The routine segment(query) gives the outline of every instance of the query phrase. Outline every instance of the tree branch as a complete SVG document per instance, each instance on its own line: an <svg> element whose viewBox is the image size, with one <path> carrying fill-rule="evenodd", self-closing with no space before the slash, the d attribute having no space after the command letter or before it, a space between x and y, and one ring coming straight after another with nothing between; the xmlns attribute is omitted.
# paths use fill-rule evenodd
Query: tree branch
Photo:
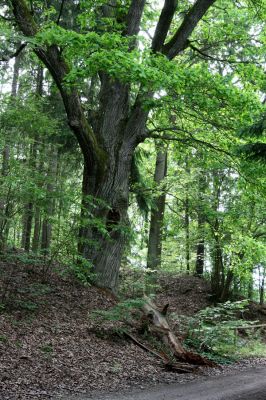
<svg viewBox="0 0 266 400"><path fill-rule="evenodd" d="M155 133L153 132L157 132L174 131L178 131L189 134L193 134L191 132L186 130L182 128L179 128L175 126L170 126L172 127L156 128L149 130L147 130L147 133L148 137L151 137L151 134Z"/></svg>
<svg viewBox="0 0 266 400"><path fill-rule="evenodd" d="M57 25L59 25L61 17L63 12L65 1L66 0L62 0L61 3L59 14L57 20Z"/></svg>
<svg viewBox="0 0 266 400"><path fill-rule="evenodd" d="M12 54L7 56L0 59L0 62L7 62L13 58L17 57L27 45L27 43L22 43L24 44L21 44L17 50L13 53Z"/></svg>
<svg viewBox="0 0 266 400"><path fill-rule="evenodd" d="M152 42L152 49L154 52L161 51L168 33L173 17L177 7L177 0L165 0L163 8L160 15L159 20L157 24L154 36Z"/></svg>
<svg viewBox="0 0 266 400"><path fill-rule="evenodd" d="M178 138L171 135L159 135L153 134L153 133L146 137L148 138L159 139L169 141L175 141L179 142L183 144L192 145L192 143L196 143L204 146L216 151L220 153L222 153L230 157L231 158L233 158L233 155L229 152L214 145L208 142L195 138L190 132L190 137L186 138ZM164 130L168 130L170 129L166 129Z"/></svg>
<svg viewBox="0 0 266 400"><path fill-rule="evenodd" d="M214 61L227 63L232 64L251 64L251 63L260 65L259 63L250 61L236 61L227 59L223 59L212 56L206 53L200 49L196 47L189 41L188 42L188 47L190 47L190 48L198 53L205 59L207 58Z"/></svg>
<svg viewBox="0 0 266 400"><path fill-rule="evenodd" d="M215 1L216 0L197 0L186 15L182 23L172 38L163 48L163 53L171 60L179 53L187 47L188 47L188 39L199 22L205 14Z"/></svg>

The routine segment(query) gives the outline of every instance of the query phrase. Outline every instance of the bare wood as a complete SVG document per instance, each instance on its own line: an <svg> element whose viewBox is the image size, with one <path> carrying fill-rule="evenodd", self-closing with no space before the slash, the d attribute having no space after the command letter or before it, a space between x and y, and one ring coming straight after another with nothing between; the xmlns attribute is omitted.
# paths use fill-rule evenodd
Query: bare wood
<svg viewBox="0 0 266 400"><path fill-rule="evenodd" d="M216 364L199 355L192 352L187 351L182 345L180 340L176 336L171 329L165 315L162 312L165 308L161 311L146 295L144 297L145 302L143 306L143 312L147 319L150 332L158 336L161 341L165 344L170 351L173 357L180 361L185 362L196 365L216 366Z"/></svg>

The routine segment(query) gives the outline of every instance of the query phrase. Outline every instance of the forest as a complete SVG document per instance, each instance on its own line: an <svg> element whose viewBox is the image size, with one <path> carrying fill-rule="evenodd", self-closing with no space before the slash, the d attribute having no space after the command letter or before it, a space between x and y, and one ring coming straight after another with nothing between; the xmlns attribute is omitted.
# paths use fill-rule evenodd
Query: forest
<svg viewBox="0 0 266 400"><path fill-rule="evenodd" d="M53 398L55 383L43 373L42 388L33 380L34 370L43 371L56 362L57 331L67 338L64 323L68 325L74 354L82 352L87 345L97 361L95 346L121 352L122 344L127 342L123 361L112 361L112 383L101 384L104 390L112 390L126 368L133 382L141 381L134 369L139 364L147 364L147 380L155 373L153 364L160 363L172 371L190 374L201 365L213 368L234 354L234 360L252 356L266 365L266 309L265 298L266 276L266 57L266 0L139 0L0 0L0 346L0 354L5 358L4 371L7 375L0 387L3 399ZM67 368L73 376L62 390L76 383L83 391L99 389L85 382L84 374L93 374L81 368L75 376L70 363ZM19 366L18 379L12 371L17 354L22 364L27 361L28 352L36 362L27 372L32 377L22 378L24 365ZM133 361L130 346L140 353ZM101 380L99 370L93 377L96 383ZM65 356L66 345L57 352ZM57 327L48 327L50 317ZM246 353L238 353L244 345ZM29 388L36 390L31 397Z"/></svg>

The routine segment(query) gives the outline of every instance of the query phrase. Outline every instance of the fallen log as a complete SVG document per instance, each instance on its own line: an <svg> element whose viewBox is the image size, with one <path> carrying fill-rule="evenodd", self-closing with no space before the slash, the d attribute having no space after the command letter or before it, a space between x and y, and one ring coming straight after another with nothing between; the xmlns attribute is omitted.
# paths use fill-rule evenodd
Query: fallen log
<svg viewBox="0 0 266 400"><path fill-rule="evenodd" d="M170 362L171 358L179 361L194 365L200 365L209 366L213 367L217 365L211 361L200 355L186 350L182 345L180 341L171 329L168 322L166 317L168 306L167 304L161 311L147 296L144 296L145 302L142 309L145 317L149 332L154 335L161 340L169 351L171 355L168 359L169 359L169 364L174 364Z"/></svg>

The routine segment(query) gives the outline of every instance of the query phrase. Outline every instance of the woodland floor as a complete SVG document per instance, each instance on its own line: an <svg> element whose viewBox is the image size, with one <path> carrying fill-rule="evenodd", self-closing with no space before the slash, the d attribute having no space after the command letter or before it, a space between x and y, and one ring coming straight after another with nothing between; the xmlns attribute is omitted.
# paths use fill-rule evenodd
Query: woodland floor
<svg viewBox="0 0 266 400"><path fill-rule="evenodd" d="M0 305L9 298L10 304L0 312L0 400L12 399L17 400L60 398L61 395L72 394L95 393L128 389L132 386L142 388L160 383L183 382L195 379L195 374L181 375L163 370L160 360L115 333L107 323L104 328L91 318L92 310L106 310L114 305L115 301L93 287L84 287L71 279L56 272L20 262L8 262L0 261ZM194 277L166 276L160 278L160 289L156 298L157 304L162 305L170 302L170 310L178 314L191 315L209 305L209 287L203 280ZM245 368L251 365L266 365L266 359L244 360L228 367L212 369L201 369L197 374L204 375L215 375L237 369Z"/></svg>

